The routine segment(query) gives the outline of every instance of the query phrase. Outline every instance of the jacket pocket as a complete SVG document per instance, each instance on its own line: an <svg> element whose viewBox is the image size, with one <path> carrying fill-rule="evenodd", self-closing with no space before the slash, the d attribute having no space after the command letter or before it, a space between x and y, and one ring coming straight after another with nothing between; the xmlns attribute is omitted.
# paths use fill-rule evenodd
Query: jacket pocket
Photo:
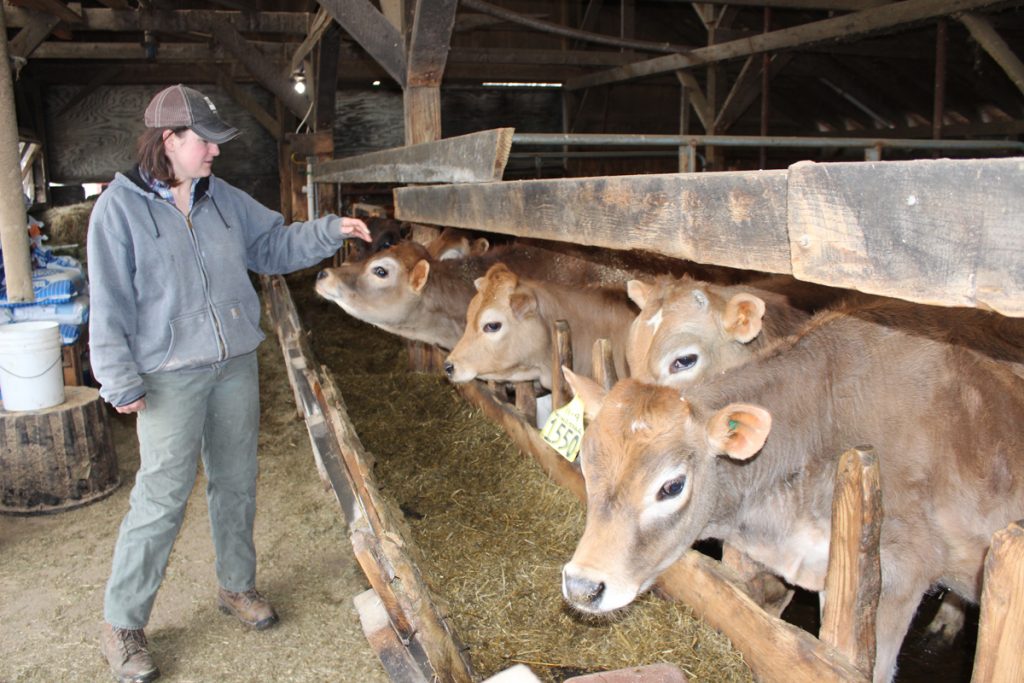
<svg viewBox="0 0 1024 683"><path fill-rule="evenodd" d="M258 325L258 321L251 321L240 301L234 300L226 303L215 304L215 308L220 326L221 334L225 344L228 358L247 353L255 349L265 337Z"/></svg>
<svg viewBox="0 0 1024 683"><path fill-rule="evenodd" d="M192 368L210 364L219 360L220 354L215 323L208 310L205 310L177 317L171 320L170 325L171 336L167 352L163 359L153 372L170 371L186 368Z"/></svg>

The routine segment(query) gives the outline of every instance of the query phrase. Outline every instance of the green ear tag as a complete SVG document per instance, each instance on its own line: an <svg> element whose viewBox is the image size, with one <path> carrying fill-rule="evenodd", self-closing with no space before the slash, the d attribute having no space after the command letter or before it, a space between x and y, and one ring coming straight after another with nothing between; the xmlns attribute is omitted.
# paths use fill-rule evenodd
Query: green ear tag
<svg viewBox="0 0 1024 683"><path fill-rule="evenodd" d="M730 431L735 431L738 425L738 422L734 419L730 419L728 423L728 427Z"/></svg>

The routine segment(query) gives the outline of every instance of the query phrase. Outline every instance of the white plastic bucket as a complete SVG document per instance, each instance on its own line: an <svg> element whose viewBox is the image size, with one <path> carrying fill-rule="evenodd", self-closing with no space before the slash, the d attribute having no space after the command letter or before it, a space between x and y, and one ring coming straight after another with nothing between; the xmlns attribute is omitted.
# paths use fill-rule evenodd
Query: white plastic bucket
<svg viewBox="0 0 1024 683"><path fill-rule="evenodd" d="M0 325L0 391L5 411L38 410L64 403L64 392L61 341L58 323L47 321L33 321Z"/></svg>

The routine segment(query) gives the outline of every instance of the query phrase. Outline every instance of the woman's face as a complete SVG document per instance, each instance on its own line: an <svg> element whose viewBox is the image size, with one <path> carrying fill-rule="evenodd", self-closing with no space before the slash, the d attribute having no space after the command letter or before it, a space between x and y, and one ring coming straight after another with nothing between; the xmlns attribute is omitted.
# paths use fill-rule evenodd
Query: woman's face
<svg viewBox="0 0 1024 683"><path fill-rule="evenodd" d="M171 163L175 177L182 181L188 182L194 179L209 176L213 159L219 155L219 144L205 141L190 128L179 134L175 134L170 130L164 132L164 146L166 154Z"/></svg>

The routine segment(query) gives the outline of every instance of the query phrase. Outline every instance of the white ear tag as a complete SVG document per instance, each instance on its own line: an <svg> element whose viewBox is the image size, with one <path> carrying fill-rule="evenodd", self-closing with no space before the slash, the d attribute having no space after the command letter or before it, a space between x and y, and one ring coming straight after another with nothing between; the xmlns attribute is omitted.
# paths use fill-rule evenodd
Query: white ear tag
<svg viewBox="0 0 1024 683"><path fill-rule="evenodd" d="M571 462L575 461L580 451L581 441L584 430L584 406L582 400L577 396L564 406L552 412L541 431L541 438L556 451Z"/></svg>

